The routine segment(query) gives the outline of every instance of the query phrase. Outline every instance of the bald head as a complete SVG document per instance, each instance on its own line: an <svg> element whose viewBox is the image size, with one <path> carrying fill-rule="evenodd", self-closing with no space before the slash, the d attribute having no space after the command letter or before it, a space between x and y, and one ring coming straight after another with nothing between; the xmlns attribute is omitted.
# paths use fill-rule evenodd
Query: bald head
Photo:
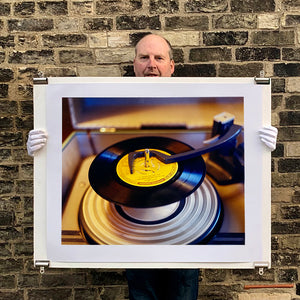
<svg viewBox="0 0 300 300"><path fill-rule="evenodd" d="M170 44L167 40L160 36L153 34L148 34L140 40L137 44L135 48L134 70L136 77L169 77L173 74L174 70L174 62L172 58L172 49Z"/></svg>

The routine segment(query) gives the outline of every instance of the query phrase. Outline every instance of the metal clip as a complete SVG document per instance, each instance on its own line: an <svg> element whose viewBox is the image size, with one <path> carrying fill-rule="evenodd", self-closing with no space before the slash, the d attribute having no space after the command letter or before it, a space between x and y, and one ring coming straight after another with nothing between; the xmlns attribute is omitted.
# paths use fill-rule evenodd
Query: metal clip
<svg viewBox="0 0 300 300"><path fill-rule="evenodd" d="M48 261L35 261L35 267L40 267L40 274L44 274L45 272L45 267L49 267L50 262Z"/></svg>
<svg viewBox="0 0 300 300"><path fill-rule="evenodd" d="M264 273L264 268L262 267L261 266L258 270L258 274L262 276Z"/></svg>
<svg viewBox="0 0 300 300"><path fill-rule="evenodd" d="M264 70L262 70L260 71L260 75L259 77L255 77L254 79L257 85L258 84L270 84L270 78L267 78L266 79Z"/></svg>
<svg viewBox="0 0 300 300"><path fill-rule="evenodd" d="M254 79L257 85L258 84L270 84L271 81L270 78L265 78L255 77Z"/></svg>
<svg viewBox="0 0 300 300"><path fill-rule="evenodd" d="M33 80L33 84L37 85L48 84L48 78L34 78Z"/></svg>

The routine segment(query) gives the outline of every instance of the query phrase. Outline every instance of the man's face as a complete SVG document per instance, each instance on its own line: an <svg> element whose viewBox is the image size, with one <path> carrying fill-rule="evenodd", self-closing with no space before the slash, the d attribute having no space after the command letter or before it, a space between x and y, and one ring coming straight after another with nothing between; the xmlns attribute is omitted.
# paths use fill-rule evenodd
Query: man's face
<svg viewBox="0 0 300 300"><path fill-rule="evenodd" d="M148 35L140 40L136 47L136 54L133 65L136 77L169 77L173 74L174 70L174 61L170 57L169 51L170 51L169 45L167 43L164 39L158 36L154 35Z"/></svg>

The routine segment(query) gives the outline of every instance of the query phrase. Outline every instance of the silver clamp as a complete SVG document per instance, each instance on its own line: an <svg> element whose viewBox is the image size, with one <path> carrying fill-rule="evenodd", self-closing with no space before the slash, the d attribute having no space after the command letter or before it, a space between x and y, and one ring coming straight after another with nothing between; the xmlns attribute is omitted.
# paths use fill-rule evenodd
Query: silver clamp
<svg viewBox="0 0 300 300"><path fill-rule="evenodd" d="M40 267L40 274L44 274L45 272L45 267L49 267L50 263L49 261L35 261L35 267Z"/></svg>

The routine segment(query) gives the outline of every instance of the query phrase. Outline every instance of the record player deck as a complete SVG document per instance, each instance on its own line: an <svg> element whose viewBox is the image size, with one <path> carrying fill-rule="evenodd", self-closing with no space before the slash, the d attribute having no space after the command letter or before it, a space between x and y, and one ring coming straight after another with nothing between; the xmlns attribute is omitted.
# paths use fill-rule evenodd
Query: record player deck
<svg viewBox="0 0 300 300"><path fill-rule="evenodd" d="M174 125L168 120L167 126L152 121L151 125L134 128L114 130L95 125L96 105L89 114L89 105L97 100L81 99L64 99L64 105L70 106L64 113L64 120L72 119L72 127L68 122L64 122L64 130L71 132L63 146L63 189L62 244L89 244L112 245L139 244L143 245L160 244L172 245L215 244L244 244L244 179L242 122L236 124L233 114L219 111L230 108L240 119L243 114L241 99L209 100L211 108L209 121L202 120L202 124L191 128ZM202 99L192 100L188 109L208 109L207 101ZM133 108L123 107L119 99L116 104L120 118L124 117L122 112L132 112ZM98 112L102 123L104 115L111 115L115 118L111 103L106 114L102 107ZM159 111L159 117L165 116L164 102L152 105ZM138 114L142 111L148 118L150 105L146 106L145 113L139 99ZM167 103L169 108L178 107L178 101ZM81 115L85 125L80 125ZM90 124L86 125L86 120L91 120ZM234 110L231 102L235 102Z"/></svg>

